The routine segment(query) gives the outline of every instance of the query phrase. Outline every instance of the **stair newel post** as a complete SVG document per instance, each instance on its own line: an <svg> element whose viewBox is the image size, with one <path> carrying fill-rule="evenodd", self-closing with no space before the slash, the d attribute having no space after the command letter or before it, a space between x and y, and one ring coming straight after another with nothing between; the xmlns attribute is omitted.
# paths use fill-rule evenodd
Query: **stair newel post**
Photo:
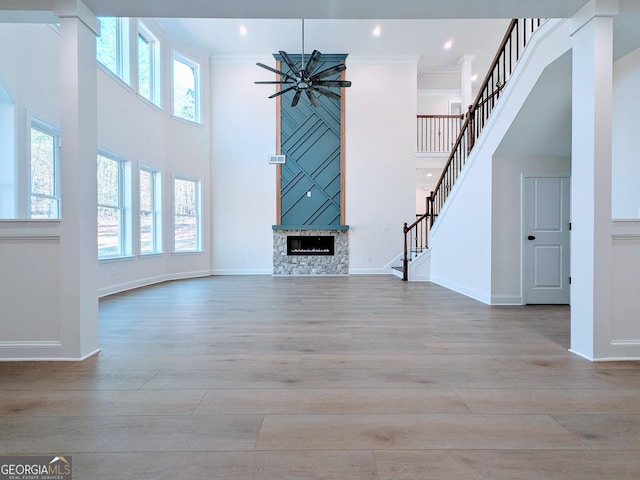
<svg viewBox="0 0 640 480"><path fill-rule="evenodd" d="M473 147L474 141L474 136L475 112L472 104L468 108L468 114L467 112L468 120L468 136L467 155Z"/></svg>
<svg viewBox="0 0 640 480"><path fill-rule="evenodd" d="M408 262L409 264L408 255L407 235L409 231L406 221L403 228L404 238L404 242L403 265L403 276L402 281L408 281Z"/></svg>

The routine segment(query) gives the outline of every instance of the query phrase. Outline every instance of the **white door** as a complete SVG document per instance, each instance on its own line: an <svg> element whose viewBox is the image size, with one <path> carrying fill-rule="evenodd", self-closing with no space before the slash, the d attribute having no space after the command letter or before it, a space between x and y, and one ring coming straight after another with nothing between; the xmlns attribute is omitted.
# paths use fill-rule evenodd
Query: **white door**
<svg viewBox="0 0 640 480"><path fill-rule="evenodd" d="M524 304L569 304L570 294L569 288L570 278L569 262L570 230L570 205L569 189L570 183L568 177L526 177L525 182L524 211Z"/></svg>

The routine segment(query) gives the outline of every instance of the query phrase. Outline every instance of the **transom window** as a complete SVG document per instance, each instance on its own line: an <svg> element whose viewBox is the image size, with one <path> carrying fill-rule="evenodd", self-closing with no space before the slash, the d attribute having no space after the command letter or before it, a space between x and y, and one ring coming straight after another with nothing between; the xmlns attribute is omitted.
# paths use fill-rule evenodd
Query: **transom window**
<svg viewBox="0 0 640 480"><path fill-rule="evenodd" d="M142 22L138 22L137 50L138 58L138 92L142 97L159 107L161 102L160 83L160 44L157 38L146 28Z"/></svg>
<svg viewBox="0 0 640 480"><path fill-rule="evenodd" d="M96 49L97 59L102 65L127 84L130 84L129 37L129 19L116 17L98 17L101 25L100 32L100 36L97 37Z"/></svg>
<svg viewBox="0 0 640 480"><path fill-rule="evenodd" d="M201 251L201 212L200 181L184 178L174 178L174 252L194 252Z"/></svg>
<svg viewBox="0 0 640 480"><path fill-rule="evenodd" d="M200 68L199 64L179 54L174 54L172 63L173 115L179 118L197 123L201 123L201 115Z"/></svg>

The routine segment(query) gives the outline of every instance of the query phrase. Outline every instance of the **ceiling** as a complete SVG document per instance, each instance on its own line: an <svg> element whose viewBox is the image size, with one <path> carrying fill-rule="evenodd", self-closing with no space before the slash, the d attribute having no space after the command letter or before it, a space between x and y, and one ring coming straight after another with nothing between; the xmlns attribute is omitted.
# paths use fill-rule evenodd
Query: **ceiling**
<svg viewBox="0 0 640 480"><path fill-rule="evenodd" d="M396 20L318 19L304 21L305 54L315 49L325 53L347 53L351 58L374 57L384 59L397 59L402 58L418 60L418 70L421 74L419 88L434 89L460 88L459 61L463 55L474 55L473 68L480 76L484 75L506 30L508 20L503 19L461 20ZM220 56L269 55L281 50L291 53L300 53L302 44L302 20L296 19L157 19L160 26L173 37L199 45L211 55ZM444 45L448 40L453 43L449 50L445 50ZM379 28L380 36L374 36L373 30ZM241 27L247 30L245 36L240 33Z"/></svg>
<svg viewBox="0 0 640 480"><path fill-rule="evenodd" d="M571 16L589 0L300 0L109 0L82 0L98 16L153 17L165 32L178 40L195 44L211 56L264 56L283 50L292 53L300 53L302 44L302 18L305 19L305 54L316 48L324 53L347 53L351 57L374 57L384 59L418 59L418 89L445 89L460 88L459 61L463 55L473 55L473 71L483 78L511 18L563 18ZM639 45L640 0L619 0L620 10L626 13L615 18L618 25L627 26L614 39L618 56ZM34 19L42 11L52 11L59 0L0 0L0 7L7 22L29 12ZM446 41L453 41L449 51L442 47ZM376 25L380 30L380 36L371 35ZM242 25L246 30L246 36L238 32Z"/></svg>
<svg viewBox="0 0 640 480"><path fill-rule="evenodd" d="M107 15L141 17L224 18L282 18L297 19L301 18L318 19L424 19L481 18L570 17L589 0L373 0L274 0L270 1L260 0L119 0L83 0L97 15ZM44 3L48 0L6 0L10 2L40 1Z"/></svg>
<svg viewBox="0 0 640 480"><path fill-rule="evenodd" d="M317 0L223 0L82 0L98 16L154 17L164 31L178 40L195 44L212 56L264 56L283 50L292 53L300 53L302 44L302 18L305 19L305 54L315 49L325 53L347 53L351 57L373 57L385 59L412 58L418 61L418 89L457 89L460 85L460 60L464 54L473 56L473 71L483 78L505 32L509 18L570 17L588 0ZM0 8L21 11L52 10L58 0L0 0ZM447 40L453 42L449 51L442 48ZM380 32L379 37L371 34L377 26ZM246 30L246 36L239 33L241 24Z"/></svg>

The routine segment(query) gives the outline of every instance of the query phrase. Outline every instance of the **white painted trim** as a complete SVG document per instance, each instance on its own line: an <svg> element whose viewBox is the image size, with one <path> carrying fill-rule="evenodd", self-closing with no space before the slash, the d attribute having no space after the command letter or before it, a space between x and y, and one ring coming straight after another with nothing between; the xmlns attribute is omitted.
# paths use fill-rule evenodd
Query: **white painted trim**
<svg viewBox="0 0 640 480"><path fill-rule="evenodd" d="M570 348L571 349L568 349L569 352L577 356L587 360L591 362L595 362L594 358L587 356L575 350Z"/></svg>
<svg viewBox="0 0 640 480"><path fill-rule="evenodd" d="M212 272L208 270L202 270L200 271L187 272L171 274L167 274L144 278L137 279L129 282L113 285L103 288L98 291L98 298L101 298L133 289L152 285L169 281L206 277L212 275Z"/></svg>
<svg viewBox="0 0 640 480"><path fill-rule="evenodd" d="M522 297L517 295L501 294L491 294L491 305L519 306L523 305L523 301Z"/></svg>
<svg viewBox="0 0 640 480"><path fill-rule="evenodd" d="M0 344L0 348L57 348L62 347L62 341L2 341Z"/></svg>
<svg viewBox="0 0 640 480"><path fill-rule="evenodd" d="M359 268L357 269L350 269L349 272L350 275L388 275L392 273L390 269L388 270L377 268L365 269L367 268Z"/></svg>
<svg viewBox="0 0 640 480"><path fill-rule="evenodd" d="M444 281L438 278L431 277L430 281L438 285L476 300L487 305L491 305L491 296L484 293L475 291L454 283L450 282Z"/></svg>
<svg viewBox="0 0 640 480"><path fill-rule="evenodd" d="M416 64L421 56L417 54L406 54L402 55L349 55L345 61L346 65L353 64Z"/></svg>
<svg viewBox="0 0 640 480"><path fill-rule="evenodd" d="M231 276L237 275L241 276L256 275L273 275L273 271L272 267L267 269L216 269L212 270L212 275Z"/></svg>
<svg viewBox="0 0 640 480"><path fill-rule="evenodd" d="M56 357L30 357L0 358L0 362L28 362L26 361L35 362L48 362L52 361L59 362L74 362L83 361L101 352L101 349L97 349L89 354L77 358L71 357L64 357L60 358Z"/></svg>

